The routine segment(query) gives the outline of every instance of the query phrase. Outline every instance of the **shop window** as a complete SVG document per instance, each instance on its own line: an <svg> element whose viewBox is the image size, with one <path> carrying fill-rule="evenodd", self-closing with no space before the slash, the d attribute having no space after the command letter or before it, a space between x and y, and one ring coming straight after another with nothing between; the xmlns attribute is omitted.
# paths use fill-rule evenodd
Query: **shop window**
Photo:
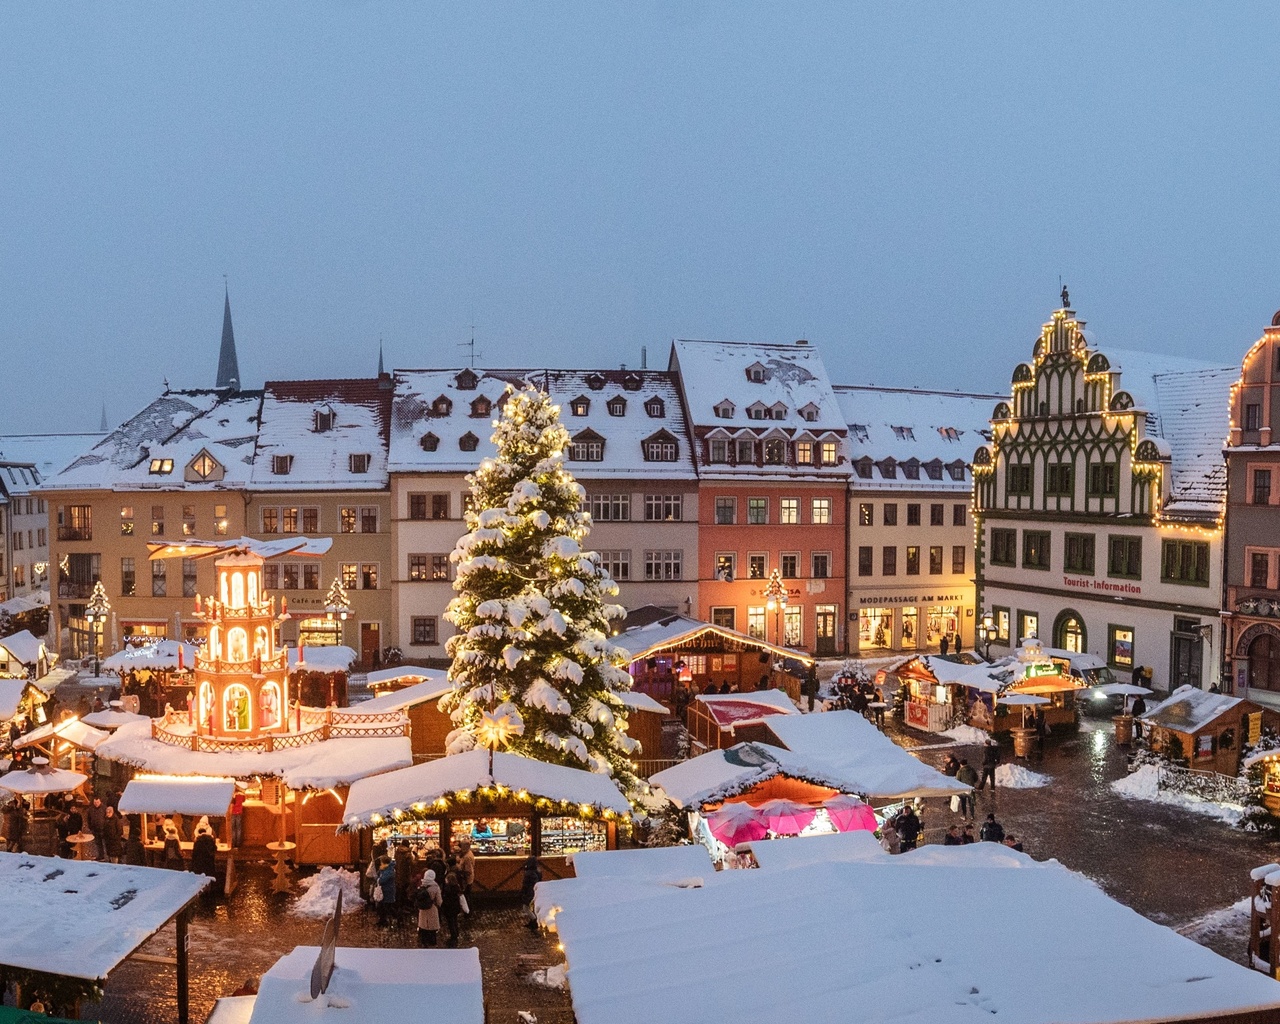
<svg viewBox="0 0 1280 1024"><path fill-rule="evenodd" d="M901 616L902 622L900 644L903 649L915 649L918 645L918 610L916 606L906 606L901 609Z"/></svg>
<svg viewBox="0 0 1280 1024"><path fill-rule="evenodd" d="M893 646L893 608L870 607L859 609L859 649L879 648L884 650Z"/></svg>
<svg viewBox="0 0 1280 1024"><path fill-rule="evenodd" d="M959 620L959 609L955 606L935 606L927 608L926 619L926 644L930 646L939 645L943 637L951 638L958 651Z"/></svg>
<svg viewBox="0 0 1280 1024"><path fill-rule="evenodd" d="M803 643L803 608L795 606L787 606L783 612L784 645L791 647L800 647Z"/></svg>
<svg viewBox="0 0 1280 1024"><path fill-rule="evenodd" d="M766 640L766 608L762 606L756 606L747 608L747 634L753 638L760 640Z"/></svg>

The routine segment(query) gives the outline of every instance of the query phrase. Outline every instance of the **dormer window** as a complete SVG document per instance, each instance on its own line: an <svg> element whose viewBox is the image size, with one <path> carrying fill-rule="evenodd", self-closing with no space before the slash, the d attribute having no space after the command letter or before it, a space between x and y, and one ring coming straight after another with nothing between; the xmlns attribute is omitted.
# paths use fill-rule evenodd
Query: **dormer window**
<svg viewBox="0 0 1280 1024"><path fill-rule="evenodd" d="M588 416L591 402L589 398L580 395L570 402L570 408L572 415L579 417Z"/></svg>
<svg viewBox="0 0 1280 1024"><path fill-rule="evenodd" d="M291 455L274 455L272 458L272 473L275 475L289 475L291 471L294 457Z"/></svg>
<svg viewBox="0 0 1280 1024"><path fill-rule="evenodd" d="M749 419L756 420L763 420L769 417L769 407L760 402L756 402L746 408L746 412Z"/></svg>
<svg viewBox="0 0 1280 1024"><path fill-rule="evenodd" d="M353 474L364 474L368 472L371 460L371 455L367 453L353 453L349 455L349 471Z"/></svg>
<svg viewBox="0 0 1280 1024"><path fill-rule="evenodd" d="M892 459L886 459L877 464L882 478L887 479L896 479L897 475L897 463Z"/></svg>
<svg viewBox="0 0 1280 1024"><path fill-rule="evenodd" d="M868 425L858 424L851 424L850 429L853 439L859 442L865 442L869 440L869 429Z"/></svg>
<svg viewBox="0 0 1280 1024"><path fill-rule="evenodd" d="M800 441L796 443L796 462L800 465L812 465L814 458L814 444L810 441Z"/></svg>
<svg viewBox="0 0 1280 1024"><path fill-rule="evenodd" d="M753 464L755 461L755 441L751 439L740 439L736 441L736 462L739 464Z"/></svg>
<svg viewBox="0 0 1280 1024"><path fill-rule="evenodd" d="M148 473L152 475L166 475L172 472L174 463L172 459L158 458L154 458L150 460Z"/></svg>
<svg viewBox="0 0 1280 1024"><path fill-rule="evenodd" d="M476 389L479 377L469 368L465 368L455 376L455 386L460 390L468 391Z"/></svg>
<svg viewBox="0 0 1280 1024"><path fill-rule="evenodd" d="M965 464L962 462L949 466L948 470L952 480L960 482L964 481L966 477L965 470Z"/></svg>
<svg viewBox="0 0 1280 1024"><path fill-rule="evenodd" d="M728 419L733 418L735 410L734 403L726 399L714 407L714 411L717 418Z"/></svg>
<svg viewBox="0 0 1280 1024"><path fill-rule="evenodd" d="M858 477L862 479L870 479L872 475L873 464L870 458L858 459L854 464L854 469Z"/></svg>
<svg viewBox="0 0 1280 1024"><path fill-rule="evenodd" d="M207 480L218 472L220 465L207 451L202 450L199 454L190 464L190 471L195 477L201 480Z"/></svg>
<svg viewBox="0 0 1280 1024"><path fill-rule="evenodd" d="M911 480L919 480L920 464L918 460L912 459L901 464L903 472L904 478Z"/></svg>
<svg viewBox="0 0 1280 1024"><path fill-rule="evenodd" d="M606 382L604 377L599 374L593 373L588 376L585 381L587 385L591 390L596 391L602 390Z"/></svg>
<svg viewBox="0 0 1280 1024"><path fill-rule="evenodd" d="M660 397L654 396L649 399L645 404L645 410L648 416L652 418L662 418L665 414L665 404Z"/></svg>
<svg viewBox="0 0 1280 1024"><path fill-rule="evenodd" d="M422 449L427 452L433 452L437 451L439 443L439 437L433 433L429 432L422 436L419 443Z"/></svg>
<svg viewBox="0 0 1280 1024"><path fill-rule="evenodd" d="M460 450L468 452L473 452L477 450L479 438L473 433L469 431L459 438L459 444Z"/></svg>
<svg viewBox="0 0 1280 1024"><path fill-rule="evenodd" d="M779 439L771 439L764 442L764 461L766 465L784 465L786 457L786 441Z"/></svg>
<svg viewBox="0 0 1280 1024"><path fill-rule="evenodd" d="M610 399L607 404L607 410L610 415L616 417L620 417L625 415L626 407L626 400L623 396L619 395Z"/></svg>
<svg viewBox="0 0 1280 1024"><path fill-rule="evenodd" d="M635 373L626 373L622 380L622 385L625 390L632 391L638 391L642 385L642 380L641 376Z"/></svg>
<svg viewBox="0 0 1280 1024"><path fill-rule="evenodd" d="M652 462L677 462L679 452L677 439L673 435L663 429L642 441L642 453L645 460Z"/></svg>
<svg viewBox="0 0 1280 1024"><path fill-rule="evenodd" d="M908 426L893 426L892 429L896 438L900 440L915 441L913 428Z"/></svg>
<svg viewBox="0 0 1280 1024"><path fill-rule="evenodd" d="M318 433L330 431L336 426L336 412L330 407L315 410L314 415L313 430Z"/></svg>
<svg viewBox="0 0 1280 1024"><path fill-rule="evenodd" d="M748 380L754 383L763 383L766 377L766 367L759 362L755 362L746 368L746 375Z"/></svg>
<svg viewBox="0 0 1280 1024"><path fill-rule="evenodd" d="M470 412L471 417L476 418L482 418L489 417L492 412L492 404L488 398L483 395L479 396L471 403Z"/></svg>
<svg viewBox="0 0 1280 1024"><path fill-rule="evenodd" d="M923 465L928 479L937 481L942 479L942 465L939 461L935 460Z"/></svg>
<svg viewBox="0 0 1280 1024"><path fill-rule="evenodd" d="M785 420L787 413L787 406L783 403L779 402L769 408L769 418L776 420Z"/></svg>
<svg viewBox="0 0 1280 1024"><path fill-rule="evenodd" d="M435 399L432 404L431 409L432 414L436 416L448 416L451 414L453 402L448 397L442 394Z"/></svg>
<svg viewBox="0 0 1280 1024"><path fill-rule="evenodd" d="M605 442L603 437L591 430L584 430L573 438L568 451L568 458L572 461L580 461L599 462L603 461Z"/></svg>
<svg viewBox="0 0 1280 1024"><path fill-rule="evenodd" d="M815 422L819 419L820 408L814 403L809 403L798 410L803 419L809 422Z"/></svg>

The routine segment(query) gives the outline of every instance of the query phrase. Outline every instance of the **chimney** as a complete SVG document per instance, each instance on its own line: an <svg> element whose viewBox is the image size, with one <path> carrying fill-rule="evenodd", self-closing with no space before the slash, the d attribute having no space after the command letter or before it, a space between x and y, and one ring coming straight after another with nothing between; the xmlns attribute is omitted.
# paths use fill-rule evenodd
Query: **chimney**
<svg viewBox="0 0 1280 1024"><path fill-rule="evenodd" d="M642 346L641 353L641 369L643 370L647 369L647 346Z"/></svg>
<svg viewBox="0 0 1280 1024"><path fill-rule="evenodd" d="M806 347L810 344L807 339L799 339L794 343L798 346Z"/></svg>

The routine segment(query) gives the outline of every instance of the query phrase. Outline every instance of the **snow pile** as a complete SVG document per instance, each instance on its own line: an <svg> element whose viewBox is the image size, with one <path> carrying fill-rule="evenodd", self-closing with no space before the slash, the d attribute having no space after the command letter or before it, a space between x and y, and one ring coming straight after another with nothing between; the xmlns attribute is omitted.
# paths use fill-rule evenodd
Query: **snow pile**
<svg viewBox="0 0 1280 1024"><path fill-rule="evenodd" d="M1027 789L1043 787L1050 783L1050 777L1030 770L1020 765L1014 764L1001 764L996 767L995 776L996 784L1001 787L1015 789Z"/></svg>
<svg viewBox="0 0 1280 1024"><path fill-rule="evenodd" d="M968 744L977 745L984 744L990 738L990 734L979 728L968 725L961 725L945 731L941 734L961 744Z"/></svg>
<svg viewBox="0 0 1280 1024"><path fill-rule="evenodd" d="M358 872L325 866L316 874L302 880L300 884L304 891L291 906L291 912L299 917L326 918L332 914L337 896L341 891L343 902L343 913L349 913L365 906L360 891L360 877Z"/></svg>
<svg viewBox="0 0 1280 1024"><path fill-rule="evenodd" d="M1149 763L1127 776L1111 783L1112 790L1124 798L1145 800L1173 806L1214 817L1230 824L1236 824L1244 813L1244 807L1208 801L1193 795L1159 789L1159 766Z"/></svg>
<svg viewBox="0 0 1280 1024"><path fill-rule="evenodd" d="M536 987L560 990L565 990L567 986L566 972L567 968L566 962L539 969L530 974L525 976L525 982Z"/></svg>

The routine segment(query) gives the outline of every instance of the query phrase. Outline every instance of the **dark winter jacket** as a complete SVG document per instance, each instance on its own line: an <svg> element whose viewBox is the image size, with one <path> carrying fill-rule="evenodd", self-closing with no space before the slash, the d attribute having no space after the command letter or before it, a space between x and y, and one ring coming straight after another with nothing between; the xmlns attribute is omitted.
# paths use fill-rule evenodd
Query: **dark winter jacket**
<svg viewBox="0 0 1280 1024"><path fill-rule="evenodd" d="M1000 762L1000 752L999 747L993 743L985 746L983 752L983 763L984 767L991 766L997 766Z"/></svg>
<svg viewBox="0 0 1280 1024"><path fill-rule="evenodd" d="M536 859L530 857L525 865L522 876L521 898L525 902L532 902L536 885L541 881L542 875Z"/></svg>
<svg viewBox="0 0 1280 1024"><path fill-rule="evenodd" d="M441 888L441 897L440 910L447 918L458 915L461 910L461 888L455 883L446 881Z"/></svg>
<svg viewBox="0 0 1280 1024"><path fill-rule="evenodd" d="M979 835L980 840L986 842L1003 842L1005 834L1003 827L997 821L987 821L982 825Z"/></svg>
<svg viewBox="0 0 1280 1024"><path fill-rule="evenodd" d="M919 837L922 827L919 817L913 812L908 811L899 816L899 821L897 827L903 842L909 845L914 844Z"/></svg>
<svg viewBox="0 0 1280 1024"><path fill-rule="evenodd" d="M216 877L216 857L217 847L215 838L207 832L203 832L194 839L190 868L193 873L203 874L212 877Z"/></svg>
<svg viewBox="0 0 1280 1024"><path fill-rule="evenodd" d="M977 773L973 767L967 764L960 767L955 776L958 781L971 787L976 786L978 779Z"/></svg>

